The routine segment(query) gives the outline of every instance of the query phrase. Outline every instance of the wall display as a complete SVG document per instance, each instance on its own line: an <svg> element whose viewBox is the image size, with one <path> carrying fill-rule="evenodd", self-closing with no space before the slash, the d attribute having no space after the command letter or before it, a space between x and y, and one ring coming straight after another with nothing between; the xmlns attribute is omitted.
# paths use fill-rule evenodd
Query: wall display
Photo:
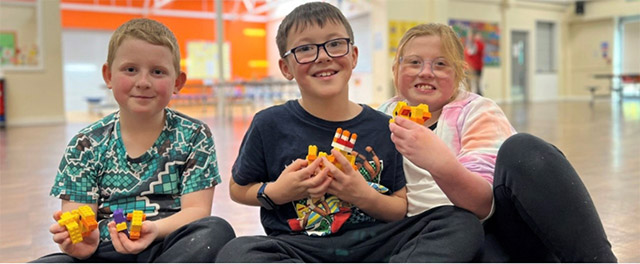
<svg viewBox="0 0 640 264"><path fill-rule="evenodd" d="M6 70L23 70L42 69L41 21L40 1L36 0L23 0L19 1L13 0L4 0L0 2L0 68Z"/></svg>
<svg viewBox="0 0 640 264"><path fill-rule="evenodd" d="M500 30L497 23L493 23L478 21L474 21L450 19L449 24L460 37L462 42L466 45L469 43L474 32L480 32L485 45L483 63L484 61L484 66L491 67L496 67L500 66Z"/></svg>
<svg viewBox="0 0 640 264"><path fill-rule="evenodd" d="M194 79L202 79L219 80L219 57L217 43L208 41L189 41L187 44L187 52L186 65L188 77ZM223 80L231 80L231 68L229 43L225 42L223 45L223 64L224 73Z"/></svg>
<svg viewBox="0 0 640 264"><path fill-rule="evenodd" d="M389 56L393 59L395 57L400 40L405 32L411 28L417 25L423 23L416 21L405 21L389 20Z"/></svg>

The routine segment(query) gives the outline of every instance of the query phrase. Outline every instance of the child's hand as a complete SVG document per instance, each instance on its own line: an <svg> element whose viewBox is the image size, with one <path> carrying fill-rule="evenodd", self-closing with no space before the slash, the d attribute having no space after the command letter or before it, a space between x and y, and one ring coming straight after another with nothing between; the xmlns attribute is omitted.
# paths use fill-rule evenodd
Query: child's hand
<svg viewBox="0 0 640 264"><path fill-rule="evenodd" d="M455 162L455 157L450 150L435 133L426 127L402 117L396 117L394 122L389 124L389 128L391 132L391 139L400 153L416 165L433 173L435 166L446 166L448 160L452 158Z"/></svg>
<svg viewBox="0 0 640 264"><path fill-rule="evenodd" d="M307 160L299 159L295 160L292 164L288 165L278 178L272 185L272 193L268 193L276 202L280 201L279 205L285 202L298 200L310 197L315 198L323 197L331 180L327 175L327 169L319 170L319 164L326 158L319 158L307 166L308 162Z"/></svg>
<svg viewBox="0 0 640 264"><path fill-rule="evenodd" d="M136 240L130 240L128 236L123 232L117 232L115 221L108 222L108 229L111 237L112 243L116 251L122 254L138 254L144 250L155 240L158 235L158 228L156 224L152 221L143 221L141 229L140 238Z"/></svg>
<svg viewBox="0 0 640 264"><path fill-rule="evenodd" d="M58 244L62 252L70 256L80 259L85 259L89 257L94 253L98 246L99 242L99 233L98 229L93 230L89 236L83 238L83 241L75 244L72 244L67 230L65 226L61 226L57 223L58 219L59 221L63 211L58 211L53 214L53 218L57 222L55 223L51 225L49 231L53 234L53 238L54 242Z"/></svg>
<svg viewBox="0 0 640 264"><path fill-rule="evenodd" d="M370 187L362 175L354 169L347 159L337 149L332 149L331 153L335 158L337 162L341 165L342 170L339 169L334 165L324 158L323 164L329 172L333 179L330 184L327 192L336 196L342 200L356 205L361 202L368 200L366 197L375 193L376 191Z"/></svg>

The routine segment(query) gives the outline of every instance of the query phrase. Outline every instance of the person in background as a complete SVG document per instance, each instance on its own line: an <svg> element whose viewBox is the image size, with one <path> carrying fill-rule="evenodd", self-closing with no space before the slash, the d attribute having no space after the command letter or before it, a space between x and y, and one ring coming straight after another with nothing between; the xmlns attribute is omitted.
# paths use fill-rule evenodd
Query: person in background
<svg viewBox="0 0 640 264"><path fill-rule="evenodd" d="M33 262L207 262L215 258L219 249L236 235L226 220L211 216L214 188L221 181L212 133L206 124L167 107L172 95L179 92L186 80L186 74L180 70L180 50L173 33L161 23L148 19L133 19L120 26L111 37L107 60L102 69L106 86L113 91L119 110L88 126L71 139L61 162L50 195L62 199L62 211L70 211L86 204L97 214L98 227L80 242L73 244L65 227L54 222L49 230L62 252L42 257ZM143 222L140 239L132 240L123 232L116 231L112 213L121 208L126 214L139 209L146 214L147 220ZM54 221L60 220L61 210L53 214Z"/></svg>
<svg viewBox="0 0 640 264"><path fill-rule="evenodd" d="M472 86L472 90L482 97L483 93L481 82L483 68L484 44L482 39L482 35L479 31L472 35L474 36L469 35L469 40L465 49L464 50L465 59L469 66L471 75L469 75L471 82Z"/></svg>
<svg viewBox="0 0 640 264"><path fill-rule="evenodd" d="M486 262L617 262L592 200L579 176L561 151L554 146L530 134L516 132L498 105L491 100L470 92L466 89L463 45L452 29L446 24L420 24L408 30L402 37L393 66L393 73L397 96L382 104L378 110L391 114L398 102L404 101L411 106L427 104L433 116L422 125L401 117L389 124L392 140L405 159L404 168L407 181L408 215L415 215L447 205L453 205L471 211L484 223L485 243L474 260Z"/></svg>

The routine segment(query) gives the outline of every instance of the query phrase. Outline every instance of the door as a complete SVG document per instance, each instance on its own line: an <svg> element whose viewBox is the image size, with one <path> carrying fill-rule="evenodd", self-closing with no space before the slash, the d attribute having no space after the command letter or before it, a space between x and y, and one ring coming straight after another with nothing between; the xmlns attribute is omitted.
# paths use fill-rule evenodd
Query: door
<svg viewBox="0 0 640 264"><path fill-rule="evenodd" d="M527 54L528 46L528 33L524 31L512 31L511 36L511 97L514 102L527 102L528 100L527 96L528 84L527 72L528 58Z"/></svg>

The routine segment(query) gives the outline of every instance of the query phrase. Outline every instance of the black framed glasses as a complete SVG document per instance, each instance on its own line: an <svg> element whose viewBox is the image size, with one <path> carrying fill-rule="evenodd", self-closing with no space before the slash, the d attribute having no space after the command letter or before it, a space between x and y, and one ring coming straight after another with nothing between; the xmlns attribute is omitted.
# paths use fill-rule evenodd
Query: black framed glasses
<svg viewBox="0 0 640 264"><path fill-rule="evenodd" d="M399 60L400 72L407 75L413 77L419 75L423 71L425 67L429 67L430 72L435 76L440 78L448 75L451 68L450 63L444 58L437 58L431 61L427 60L423 60L421 57L412 55L413 56L400 57Z"/></svg>
<svg viewBox="0 0 640 264"><path fill-rule="evenodd" d="M349 45L353 44L349 38L339 38L337 39L333 39L323 43L319 44L308 44L299 46L292 49L284 53L283 58L291 54L293 54L296 61L300 64L305 64L313 62L318 58L321 46L326 51L329 57L334 58L343 57L349 53Z"/></svg>

